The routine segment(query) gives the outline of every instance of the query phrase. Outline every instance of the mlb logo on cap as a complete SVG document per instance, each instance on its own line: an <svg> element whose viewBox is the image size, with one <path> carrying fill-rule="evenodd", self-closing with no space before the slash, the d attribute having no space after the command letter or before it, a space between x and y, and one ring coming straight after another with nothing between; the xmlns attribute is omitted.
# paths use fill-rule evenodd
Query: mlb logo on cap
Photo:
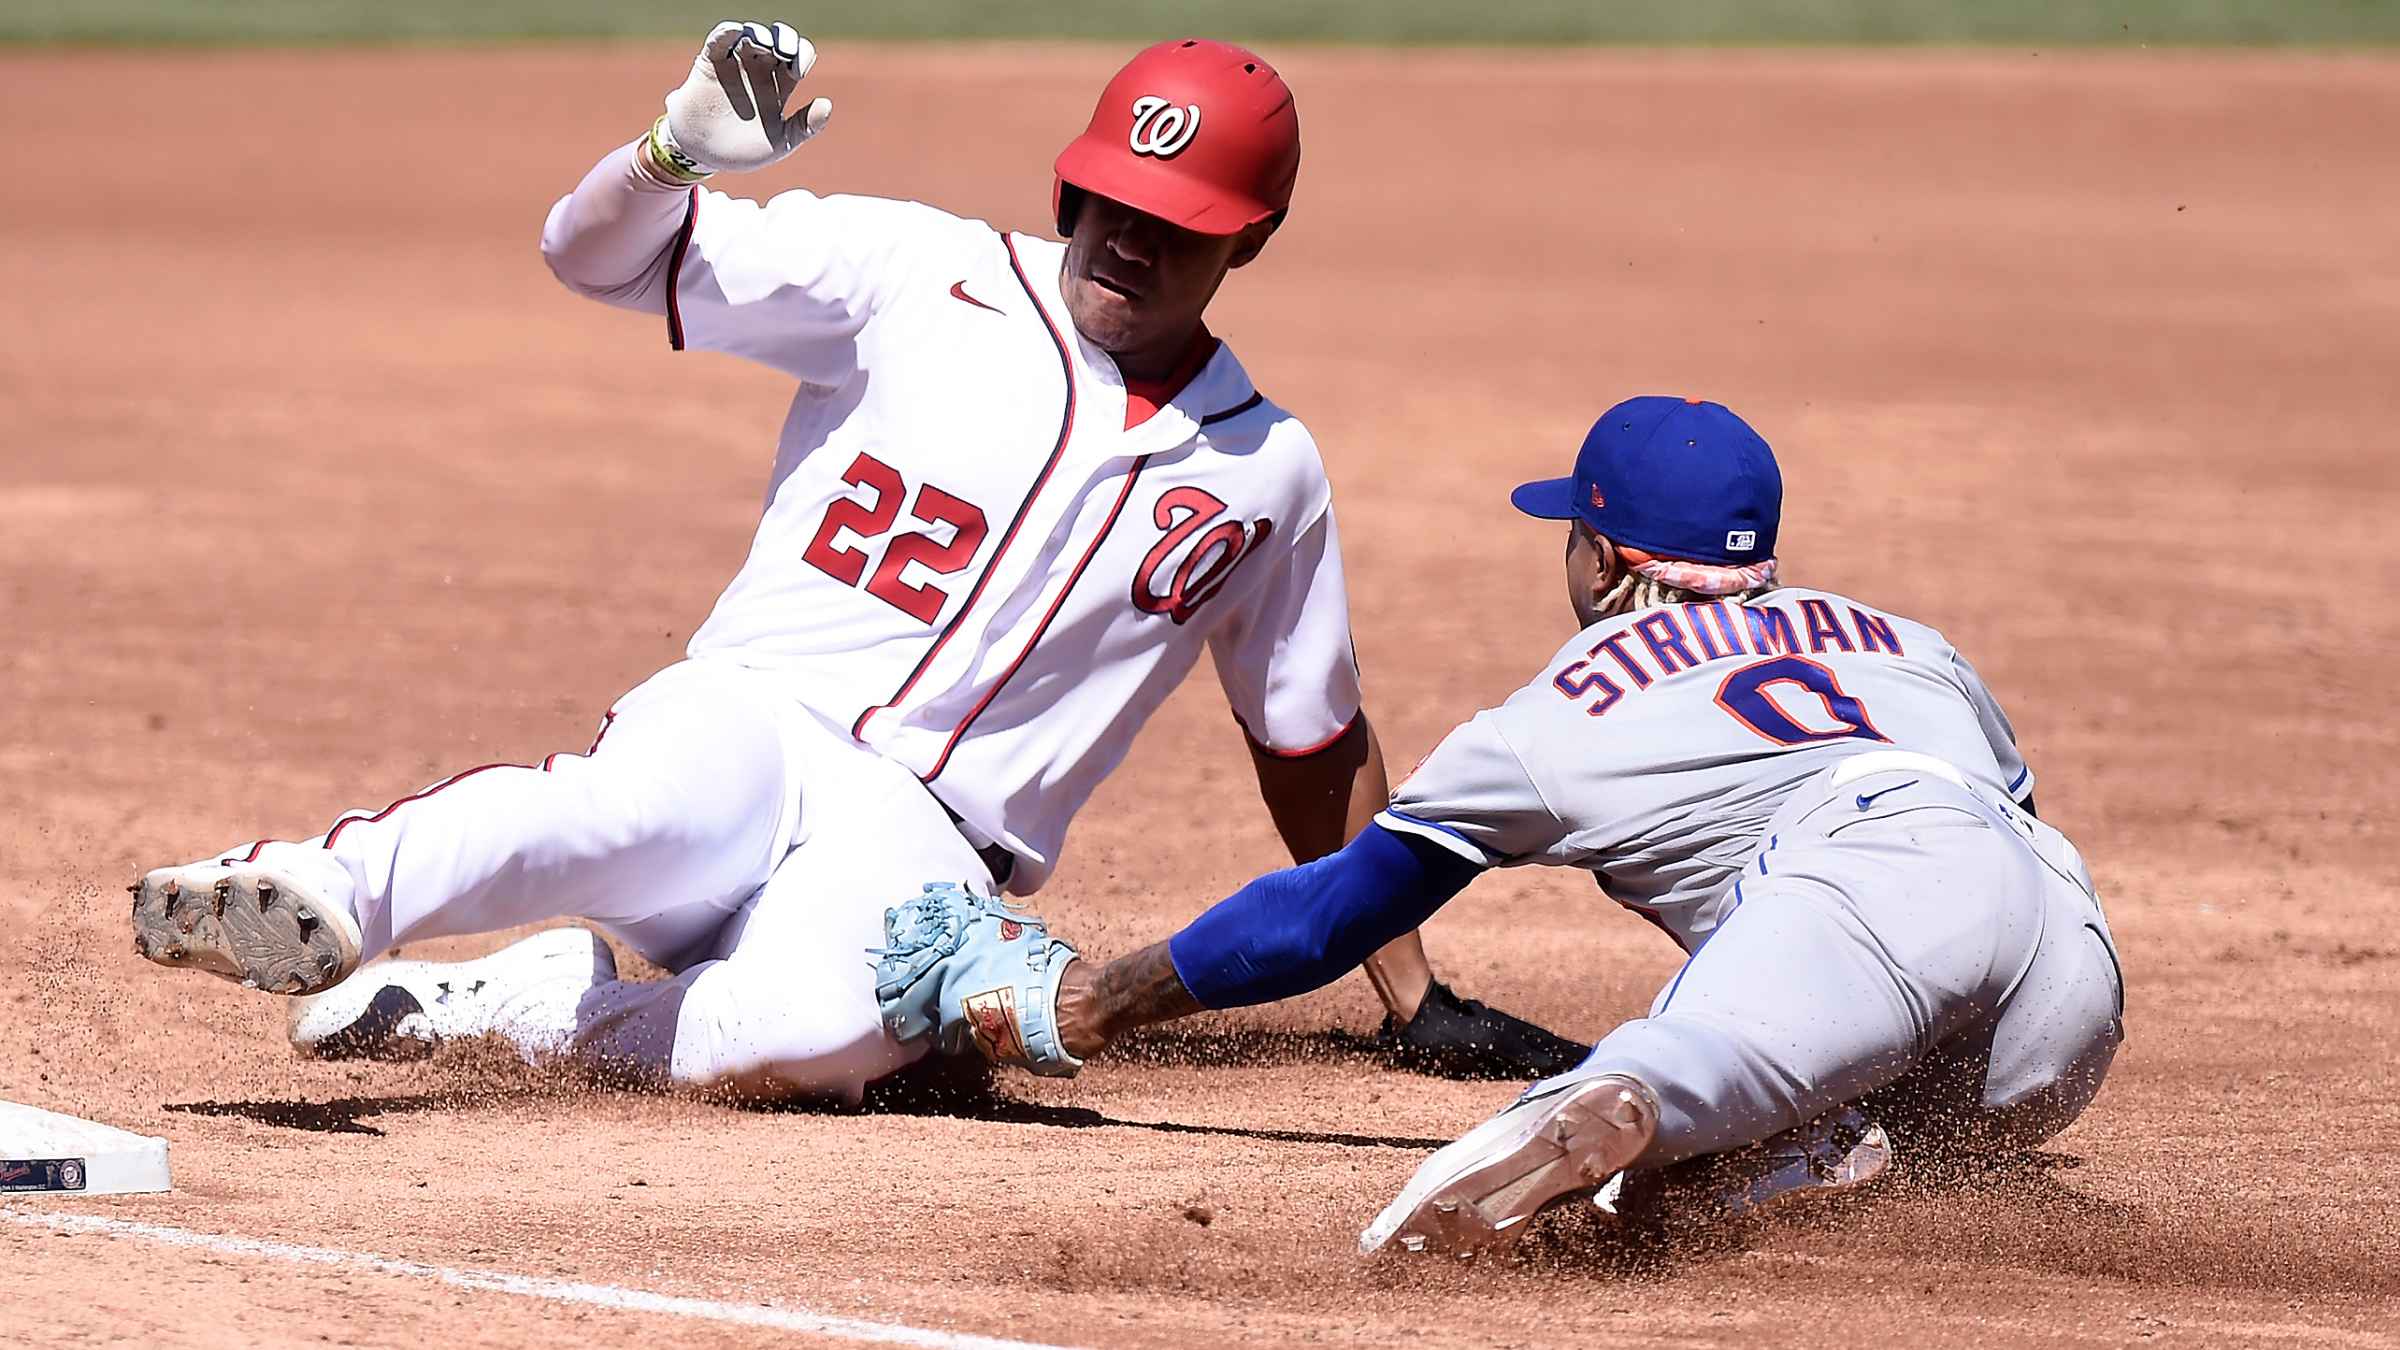
<svg viewBox="0 0 2400 1350"><path fill-rule="evenodd" d="M1646 395L1617 404L1591 426L1569 477L1525 483L1512 493L1512 502L1527 515L1552 519L1581 519L1613 542L1664 558L1723 565L1752 564L1774 556L1782 493L1781 474L1770 447L1746 422L1719 403Z"/></svg>

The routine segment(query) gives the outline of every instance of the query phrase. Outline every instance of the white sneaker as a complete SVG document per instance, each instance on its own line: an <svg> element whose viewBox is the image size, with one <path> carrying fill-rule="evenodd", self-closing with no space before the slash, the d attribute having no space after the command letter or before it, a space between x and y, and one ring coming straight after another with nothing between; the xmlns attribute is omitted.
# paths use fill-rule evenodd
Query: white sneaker
<svg viewBox="0 0 2400 1350"><path fill-rule="evenodd" d="M255 863L209 861L153 870L128 889L133 893L132 920L136 952L157 964L211 973L249 987L282 994L309 994L337 984L359 965L361 932L347 902L347 889L332 874L312 878L291 867Z"/></svg>
<svg viewBox="0 0 2400 1350"><path fill-rule="evenodd" d="M597 933L573 926L544 930L482 958L457 962L383 960L370 964L344 983L293 1004L289 1028L290 1043L303 1054L329 1059L424 1057L446 1041L492 1034L508 1039L528 1062L570 1049L581 1001L593 987L617 978L613 954Z"/></svg>
<svg viewBox="0 0 2400 1350"><path fill-rule="evenodd" d="M1887 1132L1854 1105L1846 1105L1801 1126L1753 1146L1685 1161L1661 1170L1628 1176L1621 1187L1605 1188L1597 1198L1602 1207L1623 1218L1675 1232L1696 1231L1860 1189L1886 1175L1894 1156Z"/></svg>
<svg viewBox="0 0 2400 1350"><path fill-rule="evenodd" d="M1400 1195L1361 1233L1360 1251L1371 1254L1392 1245L1411 1252L1436 1251L1466 1254L1505 1248L1521 1236L1527 1220L1560 1198L1595 1189L1638 1157L1649 1146L1658 1125L1658 1104L1648 1087L1628 1076L1611 1074L1547 1085L1537 1096L1531 1093L1427 1159Z"/></svg>

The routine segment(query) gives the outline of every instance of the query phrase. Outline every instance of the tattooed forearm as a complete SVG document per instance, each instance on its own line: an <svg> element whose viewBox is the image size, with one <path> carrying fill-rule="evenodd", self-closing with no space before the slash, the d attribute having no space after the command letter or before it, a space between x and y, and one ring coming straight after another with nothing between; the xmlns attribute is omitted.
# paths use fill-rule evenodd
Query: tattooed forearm
<svg viewBox="0 0 2400 1350"><path fill-rule="evenodd" d="M1128 1030L1201 1012L1203 1006L1188 992L1174 967L1167 943L1161 942L1094 970L1090 962L1080 962L1068 971L1060 986L1057 1005L1062 1042L1069 1053L1085 1059Z"/></svg>
<svg viewBox="0 0 2400 1350"><path fill-rule="evenodd" d="M1203 1010L1201 1004L1188 992L1172 962L1168 943L1160 942L1109 964L1100 973L1097 990L1105 1028L1112 1037L1134 1028L1183 1017Z"/></svg>

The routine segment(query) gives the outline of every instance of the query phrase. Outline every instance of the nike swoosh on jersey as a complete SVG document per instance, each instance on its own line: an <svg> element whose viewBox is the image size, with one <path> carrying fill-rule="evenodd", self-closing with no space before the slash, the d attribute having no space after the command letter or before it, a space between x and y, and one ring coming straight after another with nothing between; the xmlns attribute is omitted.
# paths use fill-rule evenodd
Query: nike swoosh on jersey
<svg viewBox="0 0 2400 1350"><path fill-rule="evenodd" d="M995 313L1003 313L998 308L976 298L967 293L964 288L964 279L952 284L949 293L952 297L968 304L988 310Z"/></svg>
<svg viewBox="0 0 2400 1350"><path fill-rule="evenodd" d="M1870 794L1857 794L1856 799L1856 808L1862 811L1869 809L1875 799L1917 784L1920 780L1911 779L1901 784L1879 790Z"/></svg>

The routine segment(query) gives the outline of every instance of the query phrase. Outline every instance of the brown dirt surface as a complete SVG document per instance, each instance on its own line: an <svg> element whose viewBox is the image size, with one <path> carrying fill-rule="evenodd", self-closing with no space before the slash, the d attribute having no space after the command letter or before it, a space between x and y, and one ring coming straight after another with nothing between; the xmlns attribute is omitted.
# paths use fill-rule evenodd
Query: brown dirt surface
<svg viewBox="0 0 2400 1350"><path fill-rule="evenodd" d="M2043 775L2041 806L2087 848L2125 948L2132 1036L2099 1103L2041 1156L1965 1190L1919 1190L1633 1266L1557 1241L1494 1269L1361 1265L1352 1236L1422 1156L1514 1090L1391 1073L1347 1047L1375 1018L1364 984L1163 1035L1067 1084L1007 1081L1012 1106L977 1113L783 1114L598 1090L457 1053L421 1065L322 1066L289 1056L273 1000L147 966L130 953L122 887L142 869L262 832L296 834L470 764L580 747L608 700L671 659L744 553L785 392L779 378L717 357L670 357L656 322L583 303L553 284L533 247L546 204L651 115L687 51L644 45L473 50L5 54L0 99L14 150L0 188L0 1094L169 1137L179 1189L120 1201L7 1203L402 1258L1080 1345L2391 1344L2400 1330L2400 893L2394 716L2400 241L2400 61L2323 55L1292 53L1310 140L1297 214L1212 316L1268 390L1317 431L1340 495L1371 707L1397 765L1530 673L1564 634L1554 536L1511 515L1504 487L1558 466L1599 406L1635 391L1722 396L1767 431L1787 465L1789 573L1941 624L2003 692ZM757 1344L782 1333L518 1298L419 1279L0 1224L0 1342L59 1345ZM831 135L761 180L921 198L1023 229L1043 223L1053 149L1080 124L1114 51L865 47L829 50L816 83L840 108ZM1103 954L1154 938L1278 858L1238 740L1204 674L1164 711L1080 823L1044 910ZM1588 1037L1639 1011L1676 954L1575 876L1529 870L1490 877L1428 929L1435 961L1466 991Z"/></svg>

